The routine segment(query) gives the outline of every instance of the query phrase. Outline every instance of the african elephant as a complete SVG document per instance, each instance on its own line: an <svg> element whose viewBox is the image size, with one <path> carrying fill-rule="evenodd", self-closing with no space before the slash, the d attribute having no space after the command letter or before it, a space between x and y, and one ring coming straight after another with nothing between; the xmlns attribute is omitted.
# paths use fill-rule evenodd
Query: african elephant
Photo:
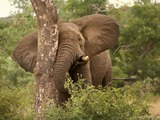
<svg viewBox="0 0 160 120"><path fill-rule="evenodd" d="M111 75L112 71L112 66L109 51L110 48L117 42L119 34L119 28L116 22L111 18L107 16L99 14L92 14L94 15L89 15L75 20L71 22L58 22L59 36L59 43L57 56L54 71L54 79L58 93L60 103L65 101L70 96L65 88L64 90L64 83L66 79L66 73L68 72L71 77L74 81L78 81L78 74L81 74L83 78L86 78L86 81L96 86L100 85L105 86L113 80ZM12 57L19 65L27 71L32 72L36 63L37 49L37 45L38 37L37 32L33 32L23 37L21 41L17 45L13 52Z"/></svg>

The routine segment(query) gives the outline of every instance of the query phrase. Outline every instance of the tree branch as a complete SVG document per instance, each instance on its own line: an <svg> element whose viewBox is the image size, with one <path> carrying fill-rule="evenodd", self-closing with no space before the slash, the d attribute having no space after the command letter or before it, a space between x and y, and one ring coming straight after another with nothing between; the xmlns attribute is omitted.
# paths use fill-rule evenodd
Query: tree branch
<svg viewBox="0 0 160 120"><path fill-rule="evenodd" d="M120 49L125 48L126 49L135 45L133 44L129 45L122 45L117 48L113 54L116 54Z"/></svg>

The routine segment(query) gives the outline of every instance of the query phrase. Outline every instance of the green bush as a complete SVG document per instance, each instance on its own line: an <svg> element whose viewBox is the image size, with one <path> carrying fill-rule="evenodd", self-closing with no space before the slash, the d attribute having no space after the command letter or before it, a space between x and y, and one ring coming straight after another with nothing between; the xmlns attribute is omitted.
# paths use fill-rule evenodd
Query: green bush
<svg viewBox="0 0 160 120"><path fill-rule="evenodd" d="M65 85L65 87L70 91L68 92L72 95L68 102L67 102L63 105L66 107L63 107L57 108L53 106L49 108L48 109L46 113L47 113L47 120L127 120L140 116L148 115L149 113L147 104L144 99L145 95L142 95L140 91L141 91L141 84L139 83L136 84L131 87L115 88L112 89L107 87L105 88L100 87L96 88L93 86L89 86L85 84L81 80L79 83L75 83L73 84L70 79Z"/></svg>
<svg viewBox="0 0 160 120"><path fill-rule="evenodd" d="M32 120L33 118L33 104L34 106L33 86L32 84L28 84L27 87L21 88L13 88L4 87L0 89L0 120Z"/></svg>
<svg viewBox="0 0 160 120"><path fill-rule="evenodd" d="M150 82L152 87L154 88L153 91L154 94L159 94L160 96L160 78L156 78L152 80L150 80Z"/></svg>
<svg viewBox="0 0 160 120"><path fill-rule="evenodd" d="M96 88L93 86L86 85L83 81L79 80L79 82L73 84L71 80L70 80L64 84L69 91L72 96L64 105L64 107L55 107L54 104L48 108L47 107L46 114L46 120L102 120L136 120L140 118L145 118L149 115L147 102L152 96L150 90L146 89L141 82L137 82L131 86L127 86L122 88L107 88L109 87L104 88L100 87ZM24 87L14 88L3 87L0 90L0 120L33 120L33 113L34 97L33 88L34 88L32 83L31 83Z"/></svg>

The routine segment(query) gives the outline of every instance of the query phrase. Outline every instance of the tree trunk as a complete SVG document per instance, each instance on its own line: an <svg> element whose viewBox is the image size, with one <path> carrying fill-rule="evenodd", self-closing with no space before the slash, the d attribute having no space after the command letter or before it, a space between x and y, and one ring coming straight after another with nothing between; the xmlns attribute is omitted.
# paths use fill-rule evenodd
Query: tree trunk
<svg viewBox="0 0 160 120"><path fill-rule="evenodd" d="M43 113L43 108L51 103L51 101L57 102L57 91L55 88L55 84L53 80L53 74L55 59L56 54L58 46L58 33L57 24L58 18L57 11L54 5L51 1L52 0L31 0L32 5L36 14L37 19L38 23L38 49L37 62L36 66L34 70L35 82L35 120L40 120L45 119L45 115Z"/></svg>

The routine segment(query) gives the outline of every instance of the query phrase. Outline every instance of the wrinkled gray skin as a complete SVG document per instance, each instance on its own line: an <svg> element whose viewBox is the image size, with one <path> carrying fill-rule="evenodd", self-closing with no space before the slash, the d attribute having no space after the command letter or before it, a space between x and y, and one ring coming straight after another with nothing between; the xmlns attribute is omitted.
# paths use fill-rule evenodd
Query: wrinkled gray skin
<svg viewBox="0 0 160 120"><path fill-rule="evenodd" d="M119 30L118 26L115 21L111 18L104 15L96 14L86 16L78 19L72 22L58 23L59 35L59 43L57 57L55 65L54 74L54 80L56 84L56 88L58 89L58 100L60 104L69 98L69 95L66 89L64 89L64 83L66 79L66 73L68 72L72 79L76 82L78 78L77 74L81 74L83 78L86 78L86 82L95 86L101 85L105 86L111 83L112 79L112 66L109 51L108 49L112 47L116 42L118 38L119 34ZM27 71L32 72L34 68L36 63L37 47L37 32L26 35L22 39L17 45L13 52L12 57L19 65ZM83 60L82 59L83 56L89 56L89 61Z"/></svg>

